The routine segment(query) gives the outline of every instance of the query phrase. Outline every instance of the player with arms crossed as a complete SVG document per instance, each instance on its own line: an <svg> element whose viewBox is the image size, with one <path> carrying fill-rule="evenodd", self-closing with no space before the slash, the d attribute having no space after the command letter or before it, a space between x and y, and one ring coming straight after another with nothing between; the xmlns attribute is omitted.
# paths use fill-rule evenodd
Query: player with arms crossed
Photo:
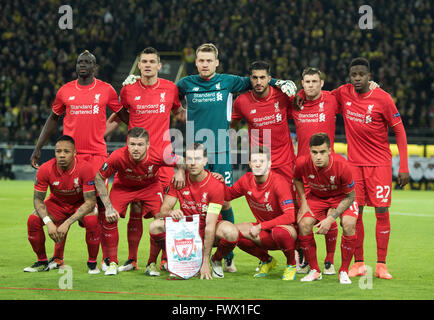
<svg viewBox="0 0 434 320"><path fill-rule="evenodd" d="M96 175L95 180L96 188L106 209L107 230L111 233L107 240L103 258L109 262L109 268L105 271L105 275L115 275L118 271L117 249L119 237L117 223L120 217L124 218L129 203L135 201L140 203L141 213L140 218L152 218L159 212L163 197L163 191L158 176L158 170L163 166L177 166L178 170L174 176L176 187L183 187L184 171L182 164L177 164L178 159L175 155L170 159L164 159L162 155L150 145L148 132L144 128L134 127L129 130L127 145L113 152ZM150 261L147 266L145 274L158 277L159 273L156 269L155 261ZM137 253L139 242L135 247L129 246L129 260L137 261ZM116 173L109 197L104 181Z"/></svg>
<svg viewBox="0 0 434 320"><path fill-rule="evenodd" d="M31 165L37 169L41 150L43 146L57 127L61 114L66 113L63 122L63 134L71 136L75 141L77 157L88 162L92 168L94 176L104 162L107 157L107 152L106 143L104 139L104 134L106 126L106 107L117 113L124 122L128 123L127 112L120 103L116 92L111 85L96 78L95 74L97 66L95 56L87 50L78 56L76 66L76 72L78 76L76 80L68 82L59 89L52 107L52 111L45 124L42 130L35 148L31 156ZM105 209L98 196L97 198L99 217L101 223L105 218ZM58 244L55 245L55 256L59 255L63 255L63 248Z"/></svg>
<svg viewBox="0 0 434 320"><path fill-rule="evenodd" d="M204 169L207 162L207 152L203 145L195 142L192 146L187 147L185 158L187 171L186 176L186 186L178 191L172 184L169 191L165 196L160 212L155 218L171 217L178 220L184 216L200 215L199 233L203 241L203 262L200 271L201 279L223 278L224 274L221 260L236 247L238 240L238 231L234 225L228 221L223 221L220 213L224 200L224 184L220 181L213 177L209 171ZM151 236L157 244L164 248L165 244L165 223L164 219L156 219L150 223L149 231ZM212 274L209 265L210 254L213 246L217 246L217 250L211 258ZM180 209L174 210L173 209L179 199L180 205Z"/></svg>
<svg viewBox="0 0 434 320"><path fill-rule="evenodd" d="M185 122L185 111L181 105L177 86L171 81L158 77L158 73L162 66L160 55L157 50L150 46L141 51L138 65L141 75L140 80L122 87L120 95L122 105L128 111L129 121L128 129L135 127L145 128L149 132L150 145L166 158L171 159L172 155L172 147L169 132L171 114L181 120ZM130 251L136 251L143 232L140 203L132 203L130 207L130 216L127 229L127 234ZM167 189L175 172L173 167L163 166L158 171L158 177L163 189ZM119 267L119 271L137 270L137 262L133 258L138 255L130 253L131 259L127 260L124 265ZM113 114L107 122L106 136L118 126L121 121L117 114ZM160 249L150 238L150 254L148 265L157 259ZM160 267L164 267L166 258L163 253ZM102 246L104 250L106 238L103 233ZM109 230L110 227L102 227ZM110 232L108 231L107 238Z"/></svg>
<svg viewBox="0 0 434 320"><path fill-rule="evenodd" d="M87 264L90 274L95 274L100 272L97 266L97 257L99 249L100 235L97 215L94 211L96 202L93 171L92 173L90 164L76 156L75 143L71 136L64 135L58 139L55 148L55 158L41 165L37 172L34 190L34 206L35 210L29 217L27 223L29 241L39 260L31 266L24 269L25 272L32 272L47 271L63 264L63 255L55 258L62 261L55 261L54 257L47 262L45 246L45 235L42 225L46 224L48 235L57 243L65 243L69 228L75 221L79 221L80 225L86 228L86 241L89 255ZM50 196L45 201L46 193L50 187Z"/></svg>
<svg viewBox="0 0 434 320"><path fill-rule="evenodd" d="M251 149L249 165L252 171L245 174L231 187L226 187L225 194L225 199L230 200L245 196L251 210L257 221L253 223L248 222L235 225L241 234L237 247L261 260L260 271L253 276L257 278L267 276L277 263L276 259L269 255L267 250L282 250L288 261L282 276L282 280L295 280L296 273L294 247L297 236L294 226L295 221L294 206L291 189L288 188L286 178L271 170L272 162L268 148L261 146Z"/></svg>
<svg viewBox="0 0 434 320"><path fill-rule="evenodd" d="M391 127L395 134L400 158L400 166L398 176L398 184L403 188L409 181L409 175L407 153L407 142L405 130L399 113L391 96L380 88L370 90L369 83L371 75L369 61L363 58L354 58L350 64L349 71L350 83L342 86L332 92L336 97L342 109L348 144L348 160L352 167L356 185L356 200L359 205L359 215L356 227L357 237L357 242L354 255L355 261L349 273L350 278L366 274L363 251L364 229L362 217L364 205L375 206L377 254L376 277L387 279L393 278L386 268L386 260L390 231L389 208L391 204L392 176L392 156L388 139L388 128Z"/></svg>
<svg viewBox="0 0 434 320"><path fill-rule="evenodd" d="M348 274L348 269L353 255L356 238L355 227L359 210L355 201L355 188L350 166L342 156L331 152L329 136L324 133L317 133L310 138L310 157L302 156L297 159L294 174L294 183L301 202L297 217L300 245L310 266L310 272L300 281L307 282L321 280L322 276L318 264L316 252L316 245L313 232L313 226L318 227L317 234L326 234L336 219L340 216L343 230L341 249L342 262L339 272L339 280L341 284L351 284ZM308 181L311 190L307 196L305 192L303 178ZM329 211L330 207L335 210Z"/></svg>

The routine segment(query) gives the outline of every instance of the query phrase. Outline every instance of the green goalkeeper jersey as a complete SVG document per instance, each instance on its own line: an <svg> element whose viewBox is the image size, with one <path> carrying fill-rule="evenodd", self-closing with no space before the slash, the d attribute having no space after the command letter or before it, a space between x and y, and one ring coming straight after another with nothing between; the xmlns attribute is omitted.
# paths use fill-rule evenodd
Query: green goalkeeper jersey
<svg viewBox="0 0 434 320"><path fill-rule="evenodd" d="M233 75L216 73L211 79L207 80L202 79L199 75L193 75L182 78L177 83L180 99L186 97L187 109L187 141L203 143L209 153L227 152L230 150L229 145L229 138L228 131L231 119L232 111L233 93L242 92L248 90L251 86L249 77L242 77Z"/></svg>

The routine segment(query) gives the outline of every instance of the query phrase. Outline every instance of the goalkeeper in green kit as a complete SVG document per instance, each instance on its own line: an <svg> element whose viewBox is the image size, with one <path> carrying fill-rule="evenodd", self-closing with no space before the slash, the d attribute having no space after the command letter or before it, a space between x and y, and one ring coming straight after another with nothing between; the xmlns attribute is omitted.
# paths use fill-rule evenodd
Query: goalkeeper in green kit
<svg viewBox="0 0 434 320"><path fill-rule="evenodd" d="M176 84L179 90L180 99L185 98L186 102L186 138L187 144L194 142L202 143L207 149L209 161L205 169L221 174L224 178L227 186L233 185L232 165L230 157L229 135L228 131L230 124L232 112L233 93L243 92L251 88L250 77L242 77L233 75L216 73L216 69L219 65L218 50L214 44L207 43L198 47L196 51L196 65L199 74L187 76L179 80ZM289 96L293 96L297 91L295 84L289 80L279 80L271 79L270 84L279 88ZM221 214L223 219L234 223L234 216L230 202L225 202L222 209ZM225 257L224 272L237 272L233 260L233 251ZM130 76L123 84L128 84L135 81L135 76Z"/></svg>

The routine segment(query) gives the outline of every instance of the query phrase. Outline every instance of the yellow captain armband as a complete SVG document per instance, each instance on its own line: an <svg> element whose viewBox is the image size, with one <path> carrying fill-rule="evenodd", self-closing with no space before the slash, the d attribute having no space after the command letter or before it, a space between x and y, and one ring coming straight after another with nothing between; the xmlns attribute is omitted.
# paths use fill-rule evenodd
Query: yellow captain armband
<svg viewBox="0 0 434 320"><path fill-rule="evenodd" d="M219 214L222 208L222 205L214 203L209 203L207 211L207 213Z"/></svg>

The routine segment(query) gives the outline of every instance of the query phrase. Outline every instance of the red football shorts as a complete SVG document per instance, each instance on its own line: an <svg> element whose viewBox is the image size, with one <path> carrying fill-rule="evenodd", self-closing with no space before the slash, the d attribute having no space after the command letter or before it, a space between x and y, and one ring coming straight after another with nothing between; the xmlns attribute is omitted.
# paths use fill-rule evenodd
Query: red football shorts
<svg viewBox="0 0 434 320"><path fill-rule="evenodd" d="M309 212L305 213L303 217L310 217L315 219L321 221L327 217L327 213L330 208L337 208L339 204L345 197L345 196L325 198L320 198L315 196L310 193L307 197L307 200L309 207L313 214ZM354 201L352 205L348 209L342 213L341 218L344 216L351 216L357 219L358 217L358 208L357 201Z"/></svg>
<svg viewBox="0 0 434 320"><path fill-rule="evenodd" d="M163 199L163 192L159 182L151 184L147 187L138 189L124 187L122 184L115 180L110 191L110 201L115 209L123 219L125 218L127 207L132 202L141 202L142 215L146 218L151 218L157 214L160 210Z"/></svg>
<svg viewBox="0 0 434 320"><path fill-rule="evenodd" d="M170 183L175 173L175 171L173 167L169 167L163 166L164 167L160 167L158 171L158 176L159 180L164 192L166 192L166 191L170 185Z"/></svg>
<svg viewBox="0 0 434 320"><path fill-rule="evenodd" d="M390 207L391 203L392 183L392 167L370 167L352 166L353 177L355 181L356 195L356 201L360 206L383 207Z"/></svg>
<svg viewBox="0 0 434 320"><path fill-rule="evenodd" d="M75 206L63 203L60 203L54 199L50 197L44 201L46 207L49 214L53 219L53 221L57 227L63 223L63 222L76 212L81 205L83 203L80 203Z"/></svg>

